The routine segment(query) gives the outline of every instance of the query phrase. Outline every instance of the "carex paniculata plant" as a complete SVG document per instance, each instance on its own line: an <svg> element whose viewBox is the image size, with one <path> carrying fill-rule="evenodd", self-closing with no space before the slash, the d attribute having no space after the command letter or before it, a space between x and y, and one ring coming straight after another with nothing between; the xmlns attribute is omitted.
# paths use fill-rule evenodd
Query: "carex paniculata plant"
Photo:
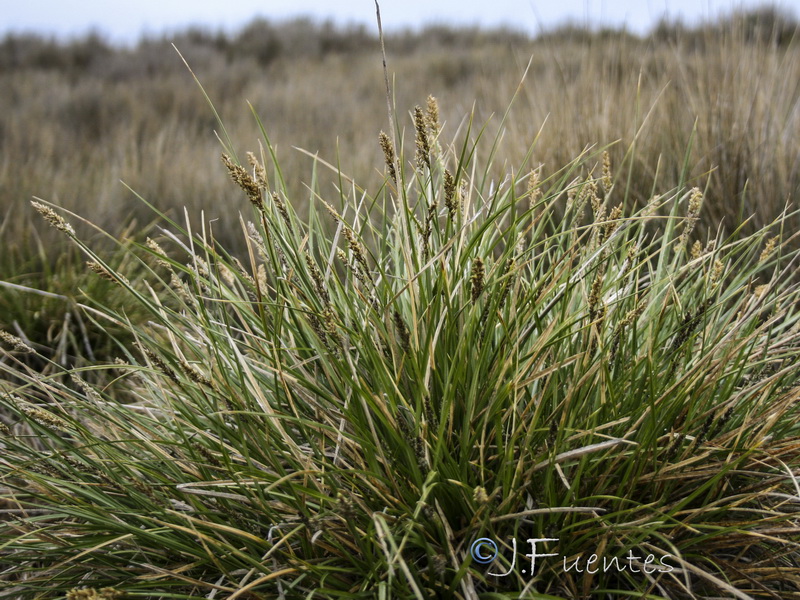
<svg viewBox="0 0 800 600"><path fill-rule="evenodd" d="M39 202L37 210L80 247L95 274L116 284L150 315L143 325L99 301L90 318L127 328L135 343L120 342L117 362L92 366L115 374L115 383L99 388L78 368L68 378L43 376L25 368L18 356L36 351L4 332L2 367L22 382L0 392L0 404L9 416L0 433L0 482L6 490L0 533L0 597L273 598L800 598L797 410L799 341L795 252L787 251L782 218L756 235L694 239L693 226L704 206L701 188L667 190L633 213L606 154L587 152L561 168L512 168L501 182L488 177L496 140L486 140L469 118L449 141L433 97L377 138L385 160L385 185L368 191L334 168L337 194L322 193L329 164L317 160L307 207L287 193L286 181L260 119L263 147L242 161L227 142L219 171L242 189L241 227L247 253L234 256L215 241L211 222L197 230L163 216L161 233L131 251L138 276L127 278L77 237L69 221L78 218Z"/></svg>

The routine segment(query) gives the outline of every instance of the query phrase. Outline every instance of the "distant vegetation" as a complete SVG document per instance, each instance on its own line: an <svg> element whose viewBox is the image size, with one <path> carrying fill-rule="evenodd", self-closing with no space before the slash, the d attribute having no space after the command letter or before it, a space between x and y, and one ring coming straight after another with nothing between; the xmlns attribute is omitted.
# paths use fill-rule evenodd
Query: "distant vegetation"
<svg viewBox="0 0 800 600"><path fill-rule="evenodd" d="M108 75L109 65L144 60L148 69L154 67L146 61L149 50L162 49L174 43L188 56L201 61L212 54L219 54L230 60L253 59L263 67L278 59L321 58L333 54L348 54L374 51L377 43L377 30L361 25L341 26L305 18L275 22L258 17L241 29L233 33L194 26L171 35L147 36L139 41L132 50L126 50L107 41L101 33L94 31L67 42L38 34L7 33L0 43L0 71L32 68L65 70L83 74ZM419 30L403 30L386 33L394 57L436 48L473 48L497 44L516 45L553 40L582 42L624 38L635 39L642 38L621 28L588 29L582 26L566 24L533 36L523 31L506 28L452 27L443 25L427 26ZM661 19L647 37L658 42L683 43L698 46L735 31L748 43L766 43L782 46L790 45L797 33L798 21L790 12L772 6L732 15L724 19L693 26L684 25L681 20ZM171 70L161 56L157 61L157 68Z"/></svg>

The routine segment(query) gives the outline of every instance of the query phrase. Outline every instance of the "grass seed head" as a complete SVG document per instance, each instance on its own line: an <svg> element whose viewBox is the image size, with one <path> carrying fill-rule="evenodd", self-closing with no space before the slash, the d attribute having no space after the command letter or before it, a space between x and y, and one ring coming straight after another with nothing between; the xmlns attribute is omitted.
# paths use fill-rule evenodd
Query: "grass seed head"
<svg viewBox="0 0 800 600"><path fill-rule="evenodd" d="M510 258L506 264L504 275L506 277L498 304L498 309L503 307L511 290L515 283L517 262L516 258Z"/></svg>
<svg viewBox="0 0 800 600"><path fill-rule="evenodd" d="M603 151L603 170L602 183L605 195L608 195L611 189L613 182L612 174L611 161L610 155L608 151Z"/></svg>
<svg viewBox="0 0 800 600"><path fill-rule="evenodd" d="M703 253L703 244L697 239L692 246L691 252L690 256L693 260L701 257Z"/></svg>
<svg viewBox="0 0 800 600"><path fill-rule="evenodd" d="M347 240L349 248L362 271L365 277L368 276L369 272L368 264L366 258L366 252L363 246L355 236L354 232L349 227L345 226L343 230L344 235Z"/></svg>
<svg viewBox="0 0 800 600"><path fill-rule="evenodd" d="M232 261L242 278L246 280L253 288L257 288L257 283L251 274L246 270L241 262L235 256Z"/></svg>
<svg viewBox="0 0 800 600"><path fill-rule="evenodd" d="M123 596L124 593L108 586L100 589L99 591L94 588L74 588L66 593L66 600L115 600Z"/></svg>
<svg viewBox="0 0 800 600"><path fill-rule="evenodd" d="M625 258L629 261L634 261L637 257L639 253L640 249L639 244L635 242L630 247Z"/></svg>
<svg viewBox="0 0 800 600"><path fill-rule="evenodd" d="M191 447L199 454L203 457L203 459L213 466L218 467L222 466L221 461L207 448L199 442L192 442Z"/></svg>
<svg viewBox="0 0 800 600"><path fill-rule="evenodd" d="M684 228L674 248L676 252L685 246L691 233L694 229L698 220L703 201L703 193L698 187L694 187L690 193L689 203L686 220L684 223Z"/></svg>
<svg viewBox="0 0 800 600"><path fill-rule="evenodd" d="M321 273L308 252L305 252L305 260L314 285L315 290L323 305L328 306L330 303L330 298L328 293Z"/></svg>
<svg viewBox="0 0 800 600"><path fill-rule="evenodd" d="M584 187L586 191L586 197L589 201L595 216L595 222L601 221L604 213L604 209L603 200L598 193L596 181L590 177Z"/></svg>
<svg viewBox="0 0 800 600"><path fill-rule="evenodd" d="M109 482L108 476L103 473L98 469L82 462L68 455L62 455L60 458L68 465L74 469L82 473L86 473Z"/></svg>
<svg viewBox="0 0 800 600"><path fill-rule="evenodd" d="M638 302L636 307L628 312L619 324L621 327L628 326L634 322L644 311L647 305L646 301L643 299Z"/></svg>
<svg viewBox="0 0 800 600"><path fill-rule="evenodd" d="M256 244L259 254L266 260L268 256L265 244L264 239L260 232L252 221L249 221L247 225L249 238Z"/></svg>
<svg viewBox="0 0 800 600"><path fill-rule="evenodd" d="M426 120L420 107L416 106L414 110L414 121L416 133L416 159L418 168L421 170L426 166L430 169L430 156L431 148L428 136Z"/></svg>
<svg viewBox="0 0 800 600"><path fill-rule="evenodd" d="M219 272L222 279L227 285L232 287L235 283L235 275L224 263L219 263L217 266Z"/></svg>
<svg viewBox="0 0 800 600"><path fill-rule="evenodd" d="M714 432L712 437L716 437L717 434L723 430L730 420L733 415L734 411L734 407L730 406L718 420L716 424Z"/></svg>
<svg viewBox="0 0 800 600"><path fill-rule="evenodd" d="M604 280L604 273L599 272L593 281L588 301L590 321L593 322L598 319L602 310L602 288Z"/></svg>
<svg viewBox="0 0 800 600"><path fill-rule="evenodd" d="M142 344L137 342L137 346L141 353L145 356L147 360L161 371L175 383L180 382L174 371L166 364L164 360Z"/></svg>
<svg viewBox="0 0 800 600"><path fill-rule="evenodd" d="M781 236L774 236L767 241L763 250L759 258L759 262L765 262L770 256L774 252L777 243Z"/></svg>
<svg viewBox="0 0 800 600"><path fill-rule="evenodd" d="M213 387L211 380L204 375L197 367L189 363L185 360L182 359L178 362L182 372L191 380L207 387Z"/></svg>
<svg viewBox="0 0 800 600"><path fill-rule="evenodd" d="M26 404L21 404L20 409L23 413L35 422L44 427L51 430L61 432L65 432L69 431L69 424L63 419L49 412L32 405Z"/></svg>
<svg viewBox="0 0 800 600"><path fill-rule="evenodd" d="M456 183L455 179L449 170L445 169L444 174L444 192L445 198L444 202L451 220L455 218L460 209Z"/></svg>
<svg viewBox="0 0 800 600"><path fill-rule="evenodd" d="M171 275L170 286L186 304L192 304L192 296L189 290L187 285L179 278L177 274L173 272Z"/></svg>
<svg viewBox="0 0 800 600"><path fill-rule="evenodd" d="M351 497L339 491L336 497L336 509L337 515L345 521L350 521L357 516L356 507L355 503Z"/></svg>
<svg viewBox="0 0 800 600"><path fill-rule="evenodd" d="M101 402L102 398L98 392L88 384L88 383L75 373L70 373L70 379L77 385L87 398L89 398L96 402Z"/></svg>
<svg viewBox="0 0 800 600"><path fill-rule="evenodd" d="M704 199L703 192L698 187L694 187L691 192L689 203L688 216L691 221L696 221L699 216L700 210Z"/></svg>
<svg viewBox="0 0 800 600"><path fill-rule="evenodd" d="M641 216L645 218L651 217L657 214L661 199L661 195L656 194L648 201L645 207L642 211Z"/></svg>
<svg viewBox="0 0 800 600"><path fill-rule="evenodd" d="M119 284L130 285L129 281L123 275L117 274L112 274L106 267L95 261L87 261L86 266L93 272L103 279Z"/></svg>
<svg viewBox="0 0 800 600"><path fill-rule="evenodd" d="M265 265L263 263L258 265L256 275L256 281L262 293L269 289L268 283L267 272Z"/></svg>
<svg viewBox="0 0 800 600"><path fill-rule="evenodd" d="M431 564L431 568L433 572L436 576L440 578L444 578L447 572L448 561L446 556L443 554L438 554L433 557Z"/></svg>
<svg viewBox="0 0 800 600"><path fill-rule="evenodd" d="M428 127L434 137L440 132L439 114L439 107L437 99L433 96L429 95L426 102L426 119Z"/></svg>
<svg viewBox="0 0 800 600"><path fill-rule="evenodd" d="M404 351L409 352L411 347L410 340L410 333L399 311L395 310L393 314L393 318L396 331L400 340L401 346Z"/></svg>
<svg viewBox="0 0 800 600"><path fill-rule="evenodd" d="M322 322L317 315L313 313L309 313L308 318L312 329L320 340L329 348L329 343L327 334Z"/></svg>
<svg viewBox="0 0 800 600"><path fill-rule="evenodd" d="M156 257L156 264L162 267L167 269L171 268L170 263L166 261L167 256L166 254L157 242L148 237L146 241L147 247L153 252Z"/></svg>
<svg viewBox="0 0 800 600"><path fill-rule="evenodd" d="M533 209L542 197L542 192L539 186L540 182L540 176L538 170L532 170L528 180L527 190L529 201L529 208Z"/></svg>
<svg viewBox="0 0 800 600"><path fill-rule="evenodd" d="M258 186L265 189L268 187L268 183L265 168L258 160L254 153L250 152L247 152L247 157L249 164L253 167L254 173L254 178Z"/></svg>
<svg viewBox="0 0 800 600"><path fill-rule="evenodd" d="M271 194L271 197L274 204L289 231L293 231L293 229L289 215L288 211L285 204L277 192L273 191Z"/></svg>
<svg viewBox="0 0 800 600"><path fill-rule="evenodd" d="M369 285L369 281L365 275L362 268L361 268L349 260L346 253L341 249L337 249L337 256L341 262L342 262L358 281L360 281L365 287Z"/></svg>
<svg viewBox="0 0 800 600"><path fill-rule="evenodd" d="M575 202L578 191L577 184L577 180L573 180L569 185L566 194L567 198L565 207L568 212L575 207Z"/></svg>
<svg viewBox="0 0 800 600"><path fill-rule="evenodd" d="M336 210L328 203L324 200L321 201L326 209L333 218L336 224L342 222L342 218Z"/></svg>
<svg viewBox="0 0 800 600"><path fill-rule="evenodd" d="M439 421L432 404L430 394L426 394L423 400L423 404L425 419L429 426L434 429L438 427Z"/></svg>
<svg viewBox="0 0 800 600"><path fill-rule="evenodd" d="M571 202L568 196L568 203L570 206L574 204L575 208L575 214L581 215L587 202L590 202L594 214L597 215L600 207L600 199L597 194L596 183L591 176L587 176L580 187L575 200L575 193Z"/></svg>
<svg viewBox="0 0 800 600"><path fill-rule="evenodd" d="M15 351L27 354L31 354L35 353L35 350L26 344L21 338L0 329L0 341L13 348Z"/></svg>
<svg viewBox="0 0 800 600"><path fill-rule="evenodd" d="M477 302L478 299L483 291L484 287L485 267L481 257L476 257L473 263L470 277L471 297L473 303Z"/></svg>
<svg viewBox="0 0 800 600"><path fill-rule="evenodd" d="M695 312L686 311L680 324L676 335L670 348L669 353L671 354L678 350L691 336L702 322L703 316L707 310L713 303L713 298L709 298L708 300L700 305Z"/></svg>
<svg viewBox="0 0 800 600"><path fill-rule="evenodd" d="M714 263L711 275L711 283L718 283L723 274L724 270L724 265L721 260L717 259Z"/></svg>
<svg viewBox="0 0 800 600"><path fill-rule="evenodd" d="M258 209L263 209L263 202L260 189L255 179L241 166L234 163L228 155L222 153L221 160L228 170L231 178L246 194L251 203Z"/></svg>
<svg viewBox="0 0 800 600"><path fill-rule="evenodd" d="M379 143L383 152L385 161L391 178L394 183L397 184L396 162L396 158L393 144L390 138L385 132L381 131L379 135Z"/></svg>
<svg viewBox="0 0 800 600"><path fill-rule="evenodd" d="M200 256L194 253L193 258L193 262L187 263L187 267L195 272L197 277L206 279L210 279L211 275L208 263Z"/></svg>
<svg viewBox="0 0 800 600"><path fill-rule="evenodd" d="M341 346L342 344L336 324L335 315L333 310L329 305L323 312L323 319L326 332L336 345Z"/></svg>
<svg viewBox="0 0 800 600"><path fill-rule="evenodd" d="M601 243L609 238L619 226L619 222L622 216L623 208L621 203L613 208L605 221L601 238Z"/></svg>
<svg viewBox="0 0 800 600"><path fill-rule="evenodd" d="M49 207L41 203L34 201L30 202L37 212L41 215L54 227L70 236L75 236L75 229L59 215Z"/></svg>

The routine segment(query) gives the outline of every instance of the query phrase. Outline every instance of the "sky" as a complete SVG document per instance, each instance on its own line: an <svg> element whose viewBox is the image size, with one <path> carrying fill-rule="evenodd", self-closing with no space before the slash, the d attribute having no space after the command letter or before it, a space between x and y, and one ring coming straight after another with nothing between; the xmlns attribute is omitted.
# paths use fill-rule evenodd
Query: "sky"
<svg viewBox="0 0 800 600"><path fill-rule="evenodd" d="M113 41L132 44L140 35L174 31L189 25L201 25L214 30L234 31L257 16L278 20L304 15L321 20L330 19L339 24L362 23L371 28L375 27L375 0L138 0L134 2L109 2L105 0L0 0L0 33L32 31L64 37L79 35L91 29L97 30ZM579 24L626 26L631 32L644 33L663 15L690 23L724 14L737 7L752 7L764 4L763 0L411 0L382 0L380 4L384 29L395 29L433 24L508 25L534 32L569 21ZM774 5L800 15L800 0L778 0Z"/></svg>

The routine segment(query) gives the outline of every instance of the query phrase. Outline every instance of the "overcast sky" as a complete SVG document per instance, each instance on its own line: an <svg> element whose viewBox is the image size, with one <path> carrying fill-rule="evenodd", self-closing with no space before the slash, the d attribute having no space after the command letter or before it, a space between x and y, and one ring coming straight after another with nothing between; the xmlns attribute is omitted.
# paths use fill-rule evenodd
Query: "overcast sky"
<svg viewBox="0 0 800 600"><path fill-rule="evenodd" d="M339 23L362 23L375 27L375 0L139 0L135 2L109 2L105 0L0 0L0 31L35 31L68 36L83 33L91 27L101 31L113 40L131 42L143 33L157 33L178 29L189 24L233 30L257 15L278 20L306 14L319 19L330 18ZM660 16L681 17L688 22L717 15L738 6L752 7L765 4L757 0L401 0L382 0L381 9L385 29L446 23L493 25L508 24L534 32L569 20L582 24L626 25L632 31L645 32ZM780 0L775 5L800 14L800 0Z"/></svg>

